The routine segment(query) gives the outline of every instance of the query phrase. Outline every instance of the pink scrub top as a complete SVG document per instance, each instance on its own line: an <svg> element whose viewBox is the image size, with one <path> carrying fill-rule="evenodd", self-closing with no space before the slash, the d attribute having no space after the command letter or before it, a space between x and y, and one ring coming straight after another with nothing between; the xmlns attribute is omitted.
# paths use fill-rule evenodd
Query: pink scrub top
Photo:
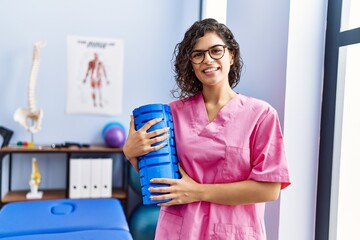
<svg viewBox="0 0 360 240"><path fill-rule="evenodd" d="M173 117L177 152L180 163L189 176L199 183L209 184L216 183L227 183L248 180L271 182L281 182L281 190L290 184L288 169L281 130L276 110L265 102L239 94L223 107L212 122L209 122L202 94L200 93L184 101L178 100L170 103ZM177 205L161 208L156 231L156 240L170 240L174 239L187 240L205 240L209 239L224 240L266 240L264 220L265 203L247 204L233 206L204 202L194 202L189 204Z"/></svg>

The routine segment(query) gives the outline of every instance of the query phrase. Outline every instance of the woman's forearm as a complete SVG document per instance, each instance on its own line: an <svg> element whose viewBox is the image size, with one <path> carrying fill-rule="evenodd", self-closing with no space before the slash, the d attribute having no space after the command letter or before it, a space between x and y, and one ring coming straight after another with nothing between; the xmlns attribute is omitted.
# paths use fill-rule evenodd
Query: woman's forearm
<svg viewBox="0 0 360 240"><path fill-rule="evenodd" d="M244 181L231 183L217 184L200 184L198 191L199 200L209 202L228 205L249 204L255 203L272 201L277 200L280 192L280 183L266 182L260 182L249 180Z"/></svg>

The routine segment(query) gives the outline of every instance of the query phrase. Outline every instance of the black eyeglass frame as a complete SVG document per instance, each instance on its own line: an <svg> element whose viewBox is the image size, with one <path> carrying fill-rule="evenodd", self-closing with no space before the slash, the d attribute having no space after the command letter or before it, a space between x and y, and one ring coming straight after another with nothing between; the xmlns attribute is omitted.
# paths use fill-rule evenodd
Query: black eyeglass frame
<svg viewBox="0 0 360 240"><path fill-rule="evenodd" d="M205 53L208 52L209 52L209 56L214 60L218 60L222 58L225 54L225 49L229 47L228 46L220 44L216 44L218 45L215 45L211 47L207 50L195 50L191 52L189 56L189 60L194 64L200 64L204 62L205 58ZM211 50L217 47L219 47L219 46L223 47L223 53L221 57L215 58L211 55ZM204 54L202 56L202 61L198 63L199 62L193 62L192 59L192 54L194 53L200 53Z"/></svg>

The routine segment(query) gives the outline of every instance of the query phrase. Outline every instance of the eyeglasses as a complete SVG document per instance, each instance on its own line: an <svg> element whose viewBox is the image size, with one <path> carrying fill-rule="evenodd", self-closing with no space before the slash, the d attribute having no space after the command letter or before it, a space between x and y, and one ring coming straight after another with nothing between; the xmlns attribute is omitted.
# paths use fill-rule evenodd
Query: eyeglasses
<svg viewBox="0 0 360 240"><path fill-rule="evenodd" d="M190 61L195 64L200 64L204 61L206 52L209 52L209 55L212 59L217 60L221 59L224 56L225 52L225 48L227 48L227 46L226 45L222 45L218 44L220 45L215 45L211 47L207 50L195 50L191 52L190 57Z"/></svg>

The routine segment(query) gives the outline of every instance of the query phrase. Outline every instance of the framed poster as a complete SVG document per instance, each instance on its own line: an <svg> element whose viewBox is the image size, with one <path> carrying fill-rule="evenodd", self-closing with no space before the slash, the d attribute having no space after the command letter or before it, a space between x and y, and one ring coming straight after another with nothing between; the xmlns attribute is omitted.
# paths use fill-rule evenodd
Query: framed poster
<svg viewBox="0 0 360 240"><path fill-rule="evenodd" d="M114 39L74 36L68 36L67 41L68 84L67 89L67 96L66 113L71 114L93 114L118 115L122 113L122 97L123 75L123 59L124 45L122 39Z"/></svg>

